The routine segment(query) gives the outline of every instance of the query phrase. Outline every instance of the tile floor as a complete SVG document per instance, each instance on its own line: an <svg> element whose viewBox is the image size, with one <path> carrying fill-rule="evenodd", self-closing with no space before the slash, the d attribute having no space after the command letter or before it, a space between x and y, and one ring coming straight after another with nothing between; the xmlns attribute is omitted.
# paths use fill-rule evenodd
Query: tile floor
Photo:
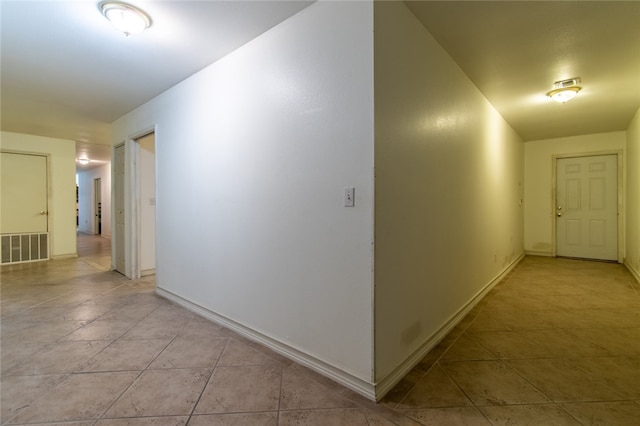
<svg viewBox="0 0 640 426"><path fill-rule="evenodd" d="M323 377L155 295L153 277L131 281L109 270L109 240L79 235L80 258L1 267L1 424L99 425L479 425L640 425L640 286L622 265L574 260L527 257L499 285L377 405Z"/></svg>

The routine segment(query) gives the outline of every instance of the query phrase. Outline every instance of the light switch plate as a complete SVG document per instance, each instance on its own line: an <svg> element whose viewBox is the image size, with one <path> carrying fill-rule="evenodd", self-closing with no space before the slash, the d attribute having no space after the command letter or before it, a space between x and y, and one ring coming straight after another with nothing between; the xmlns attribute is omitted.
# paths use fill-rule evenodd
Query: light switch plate
<svg viewBox="0 0 640 426"><path fill-rule="evenodd" d="M355 203L355 188L353 187L346 187L344 191L344 206L347 207L354 207Z"/></svg>

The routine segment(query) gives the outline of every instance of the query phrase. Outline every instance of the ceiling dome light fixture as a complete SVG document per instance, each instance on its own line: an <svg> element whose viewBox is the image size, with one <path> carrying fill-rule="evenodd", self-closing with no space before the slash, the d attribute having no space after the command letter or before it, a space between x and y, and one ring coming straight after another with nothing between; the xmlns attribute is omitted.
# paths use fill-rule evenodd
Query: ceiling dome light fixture
<svg viewBox="0 0 640 426"><path fill-rule="evenodd" d="M580 80L579 76L574 78L555 82L554 85L554 89L547 93L550 98L556 102L561 103L565 103L571 100L576 97L577 93L582 89L578 84Z"/></svg>
<svg viewBox="0 0 640 426"><path fill-rule="evenodd" d="M151 25L151 19L146 13L134 6L125 3L119 2L106 1L99 4L99 8L101 12L113 25L117 29L123 32L127 36L134 34L138 34L142 32Z"/></svg>
<svg viewBox="0 0 640 426"><path fill-rule="evenodd" d="M86 165L90 163L91 160L85 157L78 158L78 163L82 165Z"/></svg>

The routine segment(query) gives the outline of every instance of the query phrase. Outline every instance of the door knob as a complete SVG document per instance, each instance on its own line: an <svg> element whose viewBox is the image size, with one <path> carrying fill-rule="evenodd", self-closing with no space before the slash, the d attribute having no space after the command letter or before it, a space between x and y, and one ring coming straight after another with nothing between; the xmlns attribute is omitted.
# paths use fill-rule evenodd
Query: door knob
<svg viewBox="0 0 640 426"><path fill-rule="evenodd" d="M40 211L40 215L45 215L48 214L44 211Z"/></svg>

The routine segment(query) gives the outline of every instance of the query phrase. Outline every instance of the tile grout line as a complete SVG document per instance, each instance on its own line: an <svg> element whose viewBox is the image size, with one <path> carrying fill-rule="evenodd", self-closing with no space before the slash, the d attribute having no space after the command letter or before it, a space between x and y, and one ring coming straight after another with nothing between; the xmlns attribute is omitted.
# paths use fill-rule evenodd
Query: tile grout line
<svg viewBox="0 0 640 426"><path fill-rule="evenodd" d="M128 387L124 390L118 396L113 402L100 416L98 420L102 419L103 417L117 402L140 378L148 369L153 363L169 346L176 339L179 334L186 326L190 321L187 321L185 324L176 334L158 353L136 377ZM148 317L154 312L160 308L159 306L148 314L135 325L138 324ZM146 339L131 339L134 340L148 340Z"/></svg>
<svg viewBox="0 0 640 426"><path fill-rule="evenodd" d="M100 420L104 418L104 416L115 404L139 379L142 375L158 356L164 351L175 338L175 337L161 350L160 350L154 359L150 361L144 369L139 372L131 383L123 389L108 407L99 415L94 424ZM141 322L158 309L161 307L158 306L137 322L130 328L124 333L114 340L108 347L112 345L117 341L125 334ZM89 360L82 365L84 365L96 356L104 351L106 347L105 348ZM125 304L118 307L127 306L127 304ZM133 371L137 371L139 370L131 370Z"/></svg>
<svg viewBox="0 0 640 426"><path fill-rule="evenodd" d="M277 426L280 422L281 407L282 401L283 392L284 372L285 367L283 364L281 367L280 383L279 388L279 393L277 406L276 417L276 424Z"/></svg>
<svg viewBox="0 0 640 426"><path fill-rule="evenodd" d="M576 408L571 409L578 414L572 416L565 406L569 407L576 404L584 404L586 405L594 403L617 403L640 404L640 399L613 399L599 398L594 400L584 401L586 400L558 402L551 398L539 389L523 376L516 368L511 366L511 362L523 359L540 360L565 360L572 363L571 364L576 370L577 374L576 377L580 377L583 375L599 386L600 384L604 385L607 389L615 391L613 393L621 396L628 397L632 395L628 391L635 388L635 387L627 389L628 384L623 386L618 392L617 387L611 388L607 384L612 382L606 382L614 377L597 373L592 368L591 364L577 362L581 359L591 358L598 359L606 359L618 357L633 358L638 360L640 353L635 354L635 346L630 349L626 349L627 353L630 350L629 355L621 355L616 352L609 351L612 355L583 356L581 355L576 357L575 359L571 358L569 354L562 352L557 352L557 349L550 350L550 355L547 357L533 357L521 358L499 357L493 360L505 365L510 371L515 372L516 376L523 380L523 383L526 383L542 395L549 399L549 402L539 402L527 404L507 404L507 407L530 406L550 406L557 407L558 411L557 410L558 415L561 412L568 416L567 419L573 419L579 422L578 417L583 414ZM488 417L490 413L484 414L483 409L487 407L494 407L489 401L487 405L482 404L483 401L474 402L453 378L452 374L441 366L443 362L449 363L444 358L454 344L460 341L464 336L468 336L472 332L471 328L478 318L478 315L483 312L491 312L491 308L485 304L480 306L473 319L464 325L461 329L456 332L457 336L445 347L447 348L440 353L430 365L429 362L425 362L425 365L430 367L426 371L420 371L419 377L415 384L407 391L405 392L400 400L401 402L406 400L408 394L415 388L417 383L424 379L428 372L437 366L443 369L448 378L453 381L458 390L467 398L474 409L480 411L481 415L490 423L494 423ZM112 408L115 403L121 399L123 394L129 390L139 379L142 374L147 371L150 371L149 367L166 351L168 347L178 339L181 332L182 332L192 324L193 319L186 321L173 338L168 339L168 343L164 346L137 376L133 379L131 384L121 393L117 396L112 404L96 419L90 420L94 425L100 421L108 411ZM191 414L187 416L187 422L191 420L193 416L198 417L194 413L203 396L208 384L212 377L232 337L225 336L226 341L222 350L217 358L211 371L198 397L191 410ZM88 362L96 357L117 341L121 341L120 338L129 331L125 331L122 335L114 339L105 347L86 361L82 363L73 371L63 376L62 380L55 385L52 389L56 388L71 376L75 374L86 374L99 373L97 372L78 372L77 370L79 369ZM598 325L595 329L604 331L613 329L617 330L623 328L618 325L607 326L606 324L613 323L613 316L609 317L604 314L602 317L598 315ZM277 421L281 421L280 414L285 412L288 410L282 410L283 395L282 394L284 386L284 371L287 366L281 366L280 389L280 393L278 398L277 413ZM594 307L588 309L584 303L590 304L593 302L588 298L580 302L581 305L581 309L575 309L567 308L570 312L577 311L588 311L594 309L599 309L605 312L614 310L614 308ZM367 404L352 396L345 394L344 396L353 402L356 408L363 411L363 412L367 410ZM403 418L410 419L411 417L402 412L392 408L381 406L381 408L390 413L395 413ZM504 294L502 291L506 289L516 289L512 286L506 287L506 283L502 285L495 294L492 291L492 297L498 294ZM132 292L125 297L135 297L137 289L137 283L132 286L127 286ZM566 329L558 326L554 322L554 330L560 330L566 332L574 331L578 329L572 327ZM143 321L148 316L157 311L162 305L155 307L153 311L149 313L142 319L138 320L131 328ZM586 294L594 295L590 285L588 286L582 286ZM640 330L640 326L627 325L623 330ZM149 416L142 416L132 417L129 419L152 417L173 417L168 415L154 416L147 415ZM620 337L629 336L636 334L631 331L620 332ZM608 301L606 306L615 306L621 304L615 300ZM116 291L126 285L124 284L119 284L119 285L106 292ZM525 330L514 329L516 335L522 335ZM100 320L99 316L80 328ZM583 280L588 274L588 269L586 274L584 273L576 279ZM75 332L75 330L64 336L58 338L55 343ZM544 281L548 278L541 278L535 281L537 282L531 281L531 285L535 285L539 280ZM511 393L507 394L509 399L513 395L520 395L516 392L515 394ZM631 317L625 324L633 324ZM637 296L637 292L631 294L632 299ZM595 360L593 366L597 366L600 362ZM22 407L21 410L10 419L16 418L14 417L22 412ZM61 297L69 297L71 296L67 293ZM600 340L594 336L589 341L595 339L599 341ZM537 380L536 377L529 375L533 380ZM519 285L518 287L526 288L526 285ZM574 395L573 390L567 394L570 395ZM50 390L43 391L45 396ZM546 272L545 268L540 268L542 272ZM399 407L399 403L395 403L395 408ZM29 404L34 404L35 401L29 401ZM633 310L627 307L626 311L631 311ZM45 349L41 349L35 353L39 353ZM394 421L403 422L399 418ZM482 347L486 349L481 343L477 343ZM310 408L307 410L302 411L314 411ZM536 342L528 338L527 341ZM595 391L594 395L599 395L599 393ZM127 303L120 305L121 306L127 306ZM594 296L601 297L598 293ZM92 342L90 341L77 341L80 342ZM513 282L509 280L509 284L513 284ZM512 296L518 296L515 292ZM464 360L458 360L458 362L464 362ZM39 401L42 397L42 396L36 399ZM145 339L133 339L136 340L147 340ZM588 372L593 371L593 375ZM395 420L395 417L389 417L389 419L394 418ZM24 311L23 309L17 315ZM583 350L578 352L582 354ZM575 395L584 395L582 393ZM99 372L102 373L110 373L108 372ZM551 277L550 273L546 273ZM619 293L623 295L627 293ZM92 296L94 298L100 296ZM128 303L128 305L132 305L132 303ZM54 420L46 420L51 422ZM368 417L366 422L369 422ZM454 360L450 362L457 362ZM532 269L530 266L528 269ZM108 315L106 313L102 315ZM495 407L499 407L497 404ZM142 290L140 293L143 294ZM492 352L494 356L496 355ZM518 364L513 365L518 366ZM566 382L570 384L571 382ZM100 293L104 294L105 292Z"/></svg>
<svg viewBox="0 0 640 426"><path fill-rule="evenodd" d="M436 364L439 364L442 358L461 337L466 334L472 325L478 318L479 314L483 312L489 300L486 299L493 299L512 278L512 277L520 268L523 258L493 289L478 302L478 305L483 304L474 315L475 315L472 321L467 324L462 331L433 362L433 363L399 401L399 402L394 405L394 411L400 405L417 385ZM474 308L467 315L471 314L476 309ZM459 387L458 383L454 381L455 385ZM460 322L465 321L463 317ZM450 374L443 368L448 375Z"/></svg>
<svg viewBox="0 0 640 426"><path fill-rule="evenodd" d="M211 380L220 360L225 352L228 346L231 339L230 337L225 337L226 341L223 349L221 350L219 355L211 369L211 371L206 380L202 390L199 395L192 408L189 414L188 413L188 418L186 424L189 424L200 401Z"/></svg>

